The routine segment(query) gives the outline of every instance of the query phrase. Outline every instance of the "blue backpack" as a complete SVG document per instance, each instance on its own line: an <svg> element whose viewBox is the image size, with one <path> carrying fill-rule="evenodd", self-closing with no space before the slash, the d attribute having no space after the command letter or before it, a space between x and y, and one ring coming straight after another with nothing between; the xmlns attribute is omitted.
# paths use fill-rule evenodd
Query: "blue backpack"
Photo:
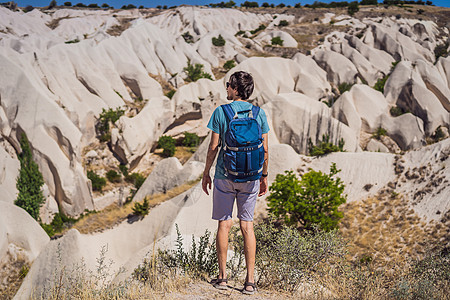
<svg viewBox="0 0 450 300"><path fill-rule="evenodd" d="M224 155L223 159L226 177L234 182L244 182L257 180L261 177L265 151L263 145L262 130L256 119L261 108L254 106L248 110L234 112L230 104L226 104L221 106L224 112L228 122L228 127L225 133ZM237 113L244 113L248 111L248 117L239 118Z"/></svg>

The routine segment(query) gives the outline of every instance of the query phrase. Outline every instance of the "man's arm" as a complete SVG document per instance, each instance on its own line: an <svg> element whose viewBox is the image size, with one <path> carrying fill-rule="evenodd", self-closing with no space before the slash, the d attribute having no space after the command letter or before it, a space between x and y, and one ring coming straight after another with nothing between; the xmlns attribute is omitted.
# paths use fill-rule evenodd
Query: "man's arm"
<svg viewBox="0 0 450 300"><path fill-rule="evenodd" d="M212 132L210 143L208 149L205 167L203 174L202 183L202 188L204 192L208 195L209 195L208 189L211 189L211 185L212 183L210 175L210 170L213 163L218 152L219 138L220 137L218 133Z"/></svg>
<svg viewBox="0 0 450 300"><path fill-rule="evenodd" d="M263 146L265 151L264 158L263 169L262 174L268 174L268 161L269 157L268 148L268 133L264 133L266 134L262 134L263 140ZM267 193L268 189L268 182L267 177L261 177L260 182L260 191L258 195L259 196L261 196Z"/></svg>

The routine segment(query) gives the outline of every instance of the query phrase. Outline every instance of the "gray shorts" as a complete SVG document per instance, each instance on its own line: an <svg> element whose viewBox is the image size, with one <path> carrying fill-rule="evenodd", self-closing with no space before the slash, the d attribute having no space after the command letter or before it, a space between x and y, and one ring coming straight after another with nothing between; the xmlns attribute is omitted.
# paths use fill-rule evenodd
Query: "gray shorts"
<svg viewBox="0 0 450 300"><path fill-rule="evenodd" d="M231 219L233 210L234 200L237 199L238 218L243 221L253 221L253 218L256 201L260 186L260 181L258 180L248 182L238 183L225 179L214 179L213 200L213 210L212 217L213 219L222 221Z"/></svg>

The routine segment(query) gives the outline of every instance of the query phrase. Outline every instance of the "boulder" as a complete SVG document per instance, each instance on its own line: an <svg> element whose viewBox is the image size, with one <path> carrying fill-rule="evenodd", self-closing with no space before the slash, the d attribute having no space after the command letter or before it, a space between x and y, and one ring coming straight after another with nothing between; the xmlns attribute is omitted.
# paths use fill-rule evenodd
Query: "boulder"
<svg viewBox="0 0 450 300"><path fill-rule="evenodd" d="M297 48L298 44L296 40L288 33L283 31L276 30L274 31L269 31L271 32L264 31L254 38L254 40L262 44L267 45L271 45L272 43L272 39L276 37L280 37L283 42L283 47L290 47Z"/></svg>
<svg viewBox="0 0 450 300"><path fill-rule="evenodd" d="M46 233L42 228L26 211L19 207L4 201L0 201L0 266L5 262L13 263L9 259L19 252L28 263L32 263L41 252L50 239Z"/></svg>
<svg viewBox="0 0 450 300"><path fill-rule="evenodd" d="M337 85L344 83L355 83L358 71L354 65L349 59L342 55L336 52L327 50L319 50L314 54L313 58L321 68L327 72L327 77L328 81L332 82Z"/></svg>
<svg viewBox="0 0 450 300"><path fill-rule="evenodd" d="M1 194L0 201L1 203L3 201L8 203L13 204L17 197L16 180L19 175L20 169L20 163L16 156L7 152L3 147L2 143L0 143L0 196Z"/></svg>
<svg viewBox="0 0 450 300"><path fill-rule="evenodd" d="M371 139L367 145L366 150L369 151L374 152L378 152L389 153L389 149L381 142L375 139Z"/></svg>
<svg viewBox="0 0 450 300"><path fill-rule="evenodd" d="M156 193L165 193L169 190L177 186L179 186L187 182L195 180L202 174L204 167L204 163L196 161L191 161L182 166L178 159L174 157L170 157L165 159L158 163L144 182L133 198L133 201L142 201L145 197L150 196Z"/></svg>
<svg viewBox="0 0 450 300"><path fill-rule="evenodd" d="M388 114L388 105L382 93L381 93L366 85L356 84L350 90L339 97L332 107L332 115L340 121L354 129L357 136L359 135L360 130L367 132L374 132L380 125L381 116Z"/></svg>
<svg viewBox="0 0 450 300"><path fill-rule="evenodd" d="M423 121L419 118L409 113L407 113L397 117L392 117L388 115L382 115L381 120L380 126L387 131L387 135L393 139L398 145L402 150L407 150L419 148L425 145L425 136L424 125Z"/></svg>
<svg viewBox="0 0 450 300"><path fill-rule="evenodd" d="M290 93L286 94L279 94L273 101L273 117L272 115L273 128L280 142L291 145L297 153L305 154L308 153L308 139L311 139L314 146L321 139L324 134L329 136L331 142L337 145L339 140L343 138L345 142L344 150L354 152L359 150L358 141L354 131L347 126L331 116L331 110L324 104L299 93Z"/></svg>
<svg viewBox="0 0 450 300"><path fill-rule="evenodd" d="M173 121L173 113L169 98L164 97L152 98L136 116L131 118L122 116L116 124L118 128L112 134L112 151L121 159L124 164L129 163L131 169L135 167L144 154L151 149L160 136Z"/></svg>

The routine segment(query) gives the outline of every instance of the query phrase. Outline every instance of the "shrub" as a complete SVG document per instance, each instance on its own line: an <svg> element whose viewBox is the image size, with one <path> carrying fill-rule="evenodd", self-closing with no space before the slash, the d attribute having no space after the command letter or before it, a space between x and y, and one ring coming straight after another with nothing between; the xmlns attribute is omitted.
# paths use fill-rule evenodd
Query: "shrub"
<svg viewBox="0 0 450 300"><path fill-rule="evenodd" d="M101 8L97 5L99 4L92 3L94 4L89 4L88 7L91 8Z"/></svg>
<svg viewBox="0 0 450 300"><path fill-rule="evenodd" d="M387 133L386 129L382 128L383 127L378 127L374 134L372 136L376 139L380 140L381 138L381 136L386 136L387 134Z"/></svg>
<svg viewBox="0 0 450 300"><path fill-rule="evenodd" d="M353 1L355 2L350 2L348 6L348 13L351 17L352 16L357 12L359 11L359 6L357 1Z"/></svg>
<svg viewBox="0 0 450 300"><path fill-rule="evenodd" d="M437 142L443 140L446 136L444 132L441 127L442 126L438 126L434 133L431 136L432 140L435 142Z"/></svg>
<svg viewBox="0 0 450 300"><path fill-rule="evenodd" d="M326 232L318 230L303 233L294 228L286 226L277 227L270 222L260 224L256 224L254 228L256 239L256 251L255 270L258 275L257 285L292 292L297 290L310 275L316 271L321 264L330 263L342 257L346 252L345 243L342 237L335 231ZM235 256L243 255L243 240L241 235L237 235L235 230L230 241L234 250ZM234 268L238 265L236 261Z"/></svg>
<svg viewBox="0 0 450 300"><path fill-rule="evenodd" d="M73 6L75 7L86 7L86 5L82 3L78 3Z"/></svg>
<svg viewBox="0 0 450 300"><path fill-rule="evenodd" d="M194 82L201 78L206 78L212 80L212 78L210 74L203 72L203 66L204 65L200 64L191 65L190 61L188 61L188 65L183 70L186 72L187 76L186 81L190 82Z"/></svg>
<svg viewBox="0 0 450 300"><path fill-rule="evenodd" d="M164 95L170 99L172 99L173 96L176 92L176 90L171 90Z"/></svg>
<svg viewBox="0 0 450 300"><path fill-rule="evenodd" d="M245 34L245 32L246 31L240 30L234 35L237 36Z"/></svg>
<svg viewBox="0 0 450 300"><path fill-rule="evenodd" d="M140 188L144 182L146 178L142 175L139 173L133 173L126 175L125 180L130 183L131 183L135 186L136 190Z"/></svg>
<svg viewBox="0 0 450 300"><path fill-rule="evenodd" d="M447 55L448 53L447 49L449 48L449 43L447 40L444 44L440 44L435 47L434 51L435 57L435 61L437 62L439 58L440 57L442 56L443 57Z"/></svg>
<svg viewBox="0 0 450 300"><path fill-rule="evenodd" d="M165 157L170 157L174 155L175 153L176 148L175 147L176 141L170 136L161 136L158 141L158 147L163 149L163 151L162 155Z"/></svg>
<svg viewBox="0 0 450 300"><path fill-rule="evenodd" d="M92 186L93 191L97 191L101 192L103 187L106 185L106 179L98 175L94 172L90 170L87 173L87 178L91 180Z"/></svg>
<svg viewBox="0 0 450 300"><path fill-rule="evenodd" d="M124 177L128 176L128 169L126 165L120 164L119 167L119 169L123 176L126 176Z"/></svg>
<svg viewBox="0 0 450 300"><path fill-rule="evenodd" d="M250 8L255 8L259 7L258 3L256 2L245 1L245 3L244 1L241 5L241 7Z"/></svg>
<svg viewBox="0 0 450 300"><path fill-rule="evenodd" d="M103 3L101 7L104 8L109 8L110 7L107 3Z"/></svg>
<svg viewBox="0 0 450 300"><path fill-rule="evenodd" d="M233 68L234 66L235 68L235 61L233 60L227 60L229 61L225 62L224 66L223 66L226 71L227 69L227 71Z"/></svg>
<svg viewBox="0 0 450 300"><path fill-rule="evenodd" d="M215 244L210 242L210 233L207 229L204 235L200 237L198 244L195 240L193 235L192 238L192 245L189 250L185 250L183 246L183 238L180 232L177 224L175 224L177 233L176 246L176 250L169 250L159 251L159 255L161 258L164 265L170 269L176 268L180 269L183 273L195 278L206 278L206 276L211 276L216 272L218 267L217 260L217 254Z"/></svg>
<svg viewBox="0 0 450 300"><path fill-rule="evenodd" d="M336 152L344 152L343 148L345 144L345 142L343 138L339 139L338 145L335 145L329 141L329 136L328 134L324 134L323 136L322 134L322 141L319 141L317 145L313 145L310 137L308 140L309 155L312 156L320 156L325 155L329 153Z"/></svg>
<svg viewBox="0 0 450 300"><path fill-rule="evenodd" d="M149 203L147 198L145 198L142 204L138 202L135 203L132 209L134 215L142 217L148 214L149 212Z"/></svg>
<svg viewBox="0 0 450 300"><path fill-rule="evenodd" d="M261 7L267 8L270 7L269 3L267 2L263 2L265 3L262 3Z"/></svg>
<svg viewBox="0 0 450 300"><path fill-rule="evenodd" d="M287 225L296 225L300 224L307 229L311 229L316 223L322 230L329 231L336 228L343 214L337 210L340 205L346 202L346 196L344 193L344 185L339 177L334 178L332 177L341 171L337 169L335 163L332 163L329 174L325 174L320 171L311 170L303 175L300 182L292 171L286 171L285 174L278 174L274 182L270 187L271 194L267 197L268 201L269 213L278 219L282 219Z"/></svg>
<svg viewBox="0 0 450 300"><path fill-rule="evenodd" d="M192 35L188 32L184 32L182 35L182 36L184 39L186 43L193 43L194 41L194 39Z"/></svg>
<svg viewBox="0 0 450 300"><path fill-rule="evenodd" d="M66 43L64 44L71 44L80 42L80 41L77 37L76 39L64 42Z"/></svg>
<svg viewBox="0 0 450 300"><path fill-rule="evenodd" d="M283 46L283 42L285 42L279 37L273 37L271 40L271 44L274 45L276 45Z"/></svg>
<svg viewBox="0 0 450 300"><path fill-rule="evenodd" d="M343 82L345 83L342 83L338 85L338 89L340 93L341 94L342 94L347 91L349 91L354 84L355 83L349 83Z"/></svg>
<svg viewBox="0 0 450 300"><path fill-rule="evenodd" d="M56 7L57 5L57 4L56 0L52 0L49 4L48 9L51 9Z"/></svg>
<svg viewBox="0 0 450 300"><path fill-rule="evenodd" d="M301 3L296 3L294 6L294 8L301 8Z"/></svg>
<svg viewBox="0 0 450 300"><path fill-rule="evenodd" d="M288 21L284 20L280 20L279 24L278 25L278 26L283 27L284 26L288 26L289 25Z"/></svg>
<svg viewBox="0 0 450 300"><path fill-rule="evenodd" d="M102 113L99 116L96 127L97 131L99 135L99 139L102 141L108 141L110 138L110 126L111 122L113 124L123 115L125 111L119 107L114 110L115 109L109 108L108 110L102 109Z"/></svg>
<svg viewBox="0 0 450 300"><path fill-rule="evenodd" d="M212 44L215 46L220 47L224 46L226 42L224 38L223 38L220 33L219 35L216 39L216 37L212 37Z"/></svg>
<svg viewBox="0 0 450 300"><path fill-rule="evenodd" d="M279 8L284 8L286 5L283 3L278 4L276 7Z"/></svg>
<svg viewBox="0 0 450 300"><path fill-rule="evenodd" d="M183 145L187 147L196 147L199 145L200 141L200 137L195 133L193 133L185 132L184 134Z"/></svg>
<svg viewBox="0 0 450 300"><path fill-rule="evenodd" d="M121 175L114 170L109 170L106 174L106 178L112 183L117 183L121 181Z"/></svg>
<svg viewBox="0 0 450 300"><path fill-rule="evenodd" d="M70 7L71 5L72 7L72 3L70 2L64 2L64 6Z"/></svg>
<svg viewBox="0 0 450 300"><path fill-rule="evenodd" d="M22 208L30 214L35 220L39 220L39 211L45 200L42 191L42 187L44 183L43 177L37 164L33 160L30 145L26 135L23 132L20 139L20 144L22 151L19 156L20 166L19 175L16 180L16 187L18 191L17 199L15 200L14 204Z"/></svg>
<svg viewBox="0 0 450 300"><path fill-rule="evenodd" d="M254 30L250 31L251 34L256 34L256 33L265 29L266 29L266 26L263 24L262 23L259 27Z"/></svg>

